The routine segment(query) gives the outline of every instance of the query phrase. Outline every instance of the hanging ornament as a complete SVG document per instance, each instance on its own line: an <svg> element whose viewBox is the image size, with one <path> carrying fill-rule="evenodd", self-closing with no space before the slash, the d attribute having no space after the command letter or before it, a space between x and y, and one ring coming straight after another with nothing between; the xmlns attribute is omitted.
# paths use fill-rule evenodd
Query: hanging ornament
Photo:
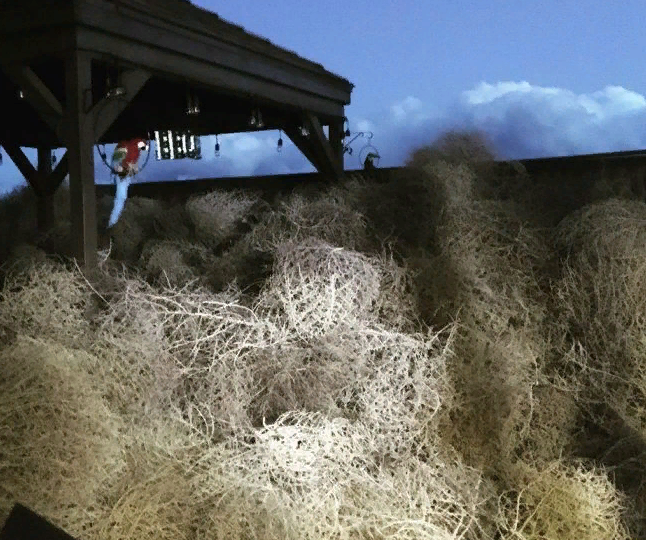
<svg viewBox="0 0 646 540"><path fill-rule="evenodd" d="M279 133L279 138L277 142L277 152L281 152L283 147L282 130L280 130Z"/></svg>

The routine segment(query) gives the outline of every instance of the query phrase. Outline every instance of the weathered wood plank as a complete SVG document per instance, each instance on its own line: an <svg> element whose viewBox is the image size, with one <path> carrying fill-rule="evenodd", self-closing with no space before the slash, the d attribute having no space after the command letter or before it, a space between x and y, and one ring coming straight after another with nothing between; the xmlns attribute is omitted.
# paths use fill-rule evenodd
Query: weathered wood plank
<svg viewBox="0 0 646 540"><path fill-rule="evenodd" d="M37 193L37 224L39 232L47 232L53 225L55 220L54 209L54 197L53 193L48 193L47 190L41 189L40 193ZM52 173L51 148L47 147L39 147L37 150L38 168L38 172L43 183L49 182L51 173Z"/></svg>
<svg viewBox="0 0 646 540"><path fill-rule="evenodd" d="M307 112L304 116L305 123L310 132L310 138L320 157L319 158L324 164L326 170L339 177L343 174L343 167L339 165L338 157L335 154L330 143L323 130L319 120L312 112Z"/></svg>
<svg viewBox="0 0 646 540"><path fill-rule="evenodd" d="M340 83L326 74L305 69L235 45L219 39L214 35L208 35L182 28L179 22L171 23L137 12L115 11L83 3L81 9L80 16L83 25L103 32L107 34L141 42L159 48L163 48L193 59L201 60L220 67L248 74L268 80L341 103L349 104L350 92L345 86L339 88Z"/></svg>
<svg viewBox="0 0 646 540"><path fill-rule="evenodd" d="M330 122L328 127L329 131L328 139L332 149L333 154L337 163L337 167L343 170L344 168L344 149L343 145L344 133L344 118L342 117Z"/></svg>
<svg viewBox="0 0 646 540"><path fill-rule="evenodd" d="M185 56L179 53L123 38L105 35L98 31L89 29L80 29L78 41L80 49L122 58L135 59L137 66L161 74L166 77L187 80L195 84L207 86L215 90L221 90L249 96L261 96L269 102L304 110L310 110L325 117L335 117L342 116L344 107L341 103L284 86L243 73L216 66L206 60L201 60Z"/></svg>
<svg viewBox="0 0 646 540"><path fill-rule="evenodd" d="M238 36L243 35L248 36L246 40L234 42L221 37L232 24L215 20L210 30L187 27L181 15L171 21L156 17L149 11L129 9L127 5L121 5L117 11L112 4L83 2L80 6L79 17L82 24L119 36L137 40L158 47L163 48L233 70L244 72L342 103L349 104L352 85L347 81L324 70L321 66L309 61L305 64L290 62L286 56L279 58L272 57L269 51L281 49L267 42L262 48L250 48L248 42L254 37L238 32ZM189 13L191 9L190 4L185 11ZM206 13L203 18L211 18ZM264 41L256 37L254 41ZM153 14L158 10L152 9Z"/></svg>
<svg viewBox="0 0 646 540"><path fill-rule="evenodd" d="M91 64L91 56L87 52L75 50L66 59L65 73L66 81L66 102L64 138L66 139L70 178L70 203L72 234L72 253L83 267L91 274L97 266L97 228L94 165L93 127L89 116L86 112L86 90L92 89Z"/></svg>
<svg viewBox="0 0 646 540"><path fill-rule="evenodd" d="M69 165L67 151L60 160L48 179L46 181L44 187L44 192L48 194L54 194L60 186L69 172Z"/></svg>

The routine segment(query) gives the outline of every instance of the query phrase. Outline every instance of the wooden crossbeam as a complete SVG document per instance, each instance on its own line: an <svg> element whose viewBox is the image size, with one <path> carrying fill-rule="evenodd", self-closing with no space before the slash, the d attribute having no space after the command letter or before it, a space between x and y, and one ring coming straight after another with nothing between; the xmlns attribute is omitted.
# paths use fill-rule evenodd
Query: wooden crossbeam
<svg viewBox="0 0 646 540"><path fill-rule="evenodd" d="M135 69L122 72L120 84L126 91L125 95L118 98L105 97L93 106L89 114L89 120L94 127L94 141L99 141L144 86L151 76L151 73L143 70Z"/></svg>
<svg viewBox="0 0 646 540"><path fill-rule="evenodd" d="M28 159L19 145L10 140L4 140L2 145L7 153L28 183L37 194L42 193L42 184L40 176L38 172Z"/></svg>
<svg viewBox="0 0 646 540"><path fill-rule="evenodd" d="M320 159L312 145L311 141L300 133L298 128L293 126L283 126L283 130L293 143L316 169L319 173L325 171L325 164Z"/></svg>
<svg viewBox="0 0 646 540"><path fill-rule="evenodd" d="M44 179L43 191L47 194L52 194L56 192L69 172L69 163L67 151L60 160L57 165L48 177L49 178Z"/></svg>
<svg viewBox="0 0 646 540"><path fill-rule="evenodd" d="M63 108L60 102L30 67L12 64L3 64L2 68L11 80L20 87L26 100L31 104L41 117L60 139L61 137L61 128L63 116Z"/></svg>
<svg viewBox="0 0 646 540"><path fill-rule="evenodd" d="M309 129L311 139L320 157L319 159L325 164L325 169L333 174L335 177L340 178L343 173L343 167L339 165L338 158L335 154L330 143L323 130L318 117L308 111L304 116L305 125Z"/></svg>
<svg viewBox="0 0 646 540"><path fill-rule="evenodd" d="M206 86L235 94L242 94L261 96L275 103L305 110L312 110L324 116L339 116L343 114L343 104L317 94L301 91L287 85L277 84L275 80L262 78L236 70L217 65L223 52L221 47L209 47L201 59L194 56L199 47L193 37L185 42L186 48L179 52L179 44L170 44L171 35L165 34L155 34L154 39L164 40L157 46L116 35L109 36L96 29L86 27L78 30L77 45L86 50L91 50L99 54L122 58L136 58L138 64L146 68L180 80L191 80L197 85ZM241 53L235 53L240 57Z"/></svg>
<svg viewBox="0 0 646 540"><path fill-rule="evenodd" d="M42 160L39 153L38 164L38 169L34 167L24 153L21 147L11 141L2 142L2 146L26 180L30 186L35 191L37 195L50 195L55 193L62 183L69 171L67 153L64 155L53 170L41 167Z"/></svg>

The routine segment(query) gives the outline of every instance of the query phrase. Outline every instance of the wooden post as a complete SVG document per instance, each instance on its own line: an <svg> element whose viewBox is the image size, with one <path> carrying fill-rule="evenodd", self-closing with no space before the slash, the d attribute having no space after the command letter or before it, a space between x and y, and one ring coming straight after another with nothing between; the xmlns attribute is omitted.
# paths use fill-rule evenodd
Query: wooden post
<svg viewBox="0 0 646 540"><path fill-rule="evenodd" d="M310 112L306 112L304 118L304 123L310 132L309 139L311 142L313 152L318 156L323 168L320 172L330 176L335 179L340 179L343 174L343 167L339 162L338 157L334 153L330 141L325 135L318 117Z"/></svg>
<svg viewBox="0 0 646 540"><path fill-rule="evenodd" d="M306 137L304 137L296 126L284 125L282 128L284 132L301 152L316 169L320 173L324 173L325 169L325 163L321 161L320 157L316 152L311 141Z"/></svg>
<svg viewBox="0 0 646 540"><path fill-rule="evenodd" d="M339 169L342 171L344 170L344 149L343 145L344 133L344 118L337 118L329 124L329 133L328 138Z"/></svg>
<svg viewBox="0 0 646 540"><path fill-rule="evenodd" d="M53 226L55 217L54 214L54 194L45 189L39 193L36 193L37 197L37 222L39 232L45 232ZM38 167L38 173L40 177L41 185L51 181L52 166L51 153L51 148L47 147L38 147L37 151Z"/></svg>
<svg viewBox="0 0 646 540"><path fill-rule="evenodd" d="M72 252L84 269L92 273L98 265L97 248L98 235L96 211L94 164L94 138L93 127L88 114L91 104L92 95L91 56L86 52L75 50L67 56L65 69L66 83L65 139L68 151L70 186L70 205L72 233Z"/></svg>

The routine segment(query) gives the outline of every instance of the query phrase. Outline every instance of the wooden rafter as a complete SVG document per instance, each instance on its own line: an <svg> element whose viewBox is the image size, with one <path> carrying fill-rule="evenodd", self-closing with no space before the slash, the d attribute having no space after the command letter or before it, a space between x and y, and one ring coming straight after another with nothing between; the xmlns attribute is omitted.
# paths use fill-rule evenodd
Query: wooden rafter
<svg viewBox="0 0 646 540"><path fill-rule="evenodd" d="M318 171L321 172L325 171L325 163L320 158L313 146L311 140L301 134L298 127L292 126L284 126L283 130L293 143Z"/></svg>
<svg viewBox="0 0 646 540"><path fill-rule="evenodd" d="M50 173L48 177L44 178L43 191L46 194L54 194L60 186L69 172L69 164L67 152L59 161L54 170Z"/></svg>
<svg viewBox="0 0 646 540"><path fill-rule="evenodd" d="M124 87L125 91L125 96L118 98L105 97L93 106L89 115L90 121L94 127L94 141L99 141L143 87L152 75L147 71L136 69L124 71L121 76L120 85Z"/></svg>
<svg viewBox="0 0 646 540"><path fill-rule="evenodd" d="M342 102L347 99L350 84L313 63L288 61L283 53L283 61L278 61L270 52L278 48L265 45L259 48L249 47L250 43L225 37L228 25L218 24L191 29L184 24L187 16L193 18L197 15L190 3L186 3L175 20L164 20L155 13L164 2L147 2L144 11L131 9L132 0L122 2L122 9L116 10L108 2L79 2L79 17L85 27L101 29L106 36L123 37L152 45L156 48L175 51L185 57L199 59L228 70L232 75L237 72L246 72L268 81L272 81L282 86L287 86L312 94L326 96L335 101ZM206 21L209 16L207 12L197 16ZM139 58L134 54L123 58Z"/></svg>
<svg viewBox="0 0 646 540"><path fill-rule="evenodd" d="M68 173L68 158L67 154L64 155L53 170L41 167L41 159L39 154L39 164L38 169L33 166L20 147L11 141L4 141L2 146L26 180L38 196L53 194L58 189Z"/></svg>
<svg viewBox="0 0 646 540"><path fill-rule="evenodd" d="M42 183L39 173L26 156L18 144L10 140L7 140L2 142L3 147L18 169L32 188L38 194L42 193Z"/></svg>
<svg viewBox="0 0 646 540"><path fill-rule="evenodd" d="M63 108L60 102L30 67L26 66L18 66L11 64L4 64L2 68L12 81L19 86L24 94L24 98L31 104L41 117L60 139L63 116Z"/></svg>
<svg viewBox="0 0 646 540"><path fill-rule="evenodd" d="M319 120L312 112L307 112L304 116L305 125L309 130L312 141L320 160L325 163L325 169L333 174L338 178L343 174L343 168L339 164L338 158L335 154L330 143L323 130Z"/></svg>
<svg viewBox="0 0 646 540"><path fill-rule="evenodd" d="M103 55L122 58L137 58L137 62L145 68L179 80L191 80L197 85L214 88L224 92L262 96L273 103L305 110L313 110L324 116L338 116L343 114L343 104L324 97L279 84L270 79L264 79L249 73L245 73L217 65L210 60L187 54L191 47L195 51L198 47L194 42L186 40L186 54L168 49L168 43L163 48L124 37L110 36L90 28L82 28L78 33L79 46L86 50L91 50ZM220 53L217 48L213 47L209 49L210 59L217 58Z"/></svg>

